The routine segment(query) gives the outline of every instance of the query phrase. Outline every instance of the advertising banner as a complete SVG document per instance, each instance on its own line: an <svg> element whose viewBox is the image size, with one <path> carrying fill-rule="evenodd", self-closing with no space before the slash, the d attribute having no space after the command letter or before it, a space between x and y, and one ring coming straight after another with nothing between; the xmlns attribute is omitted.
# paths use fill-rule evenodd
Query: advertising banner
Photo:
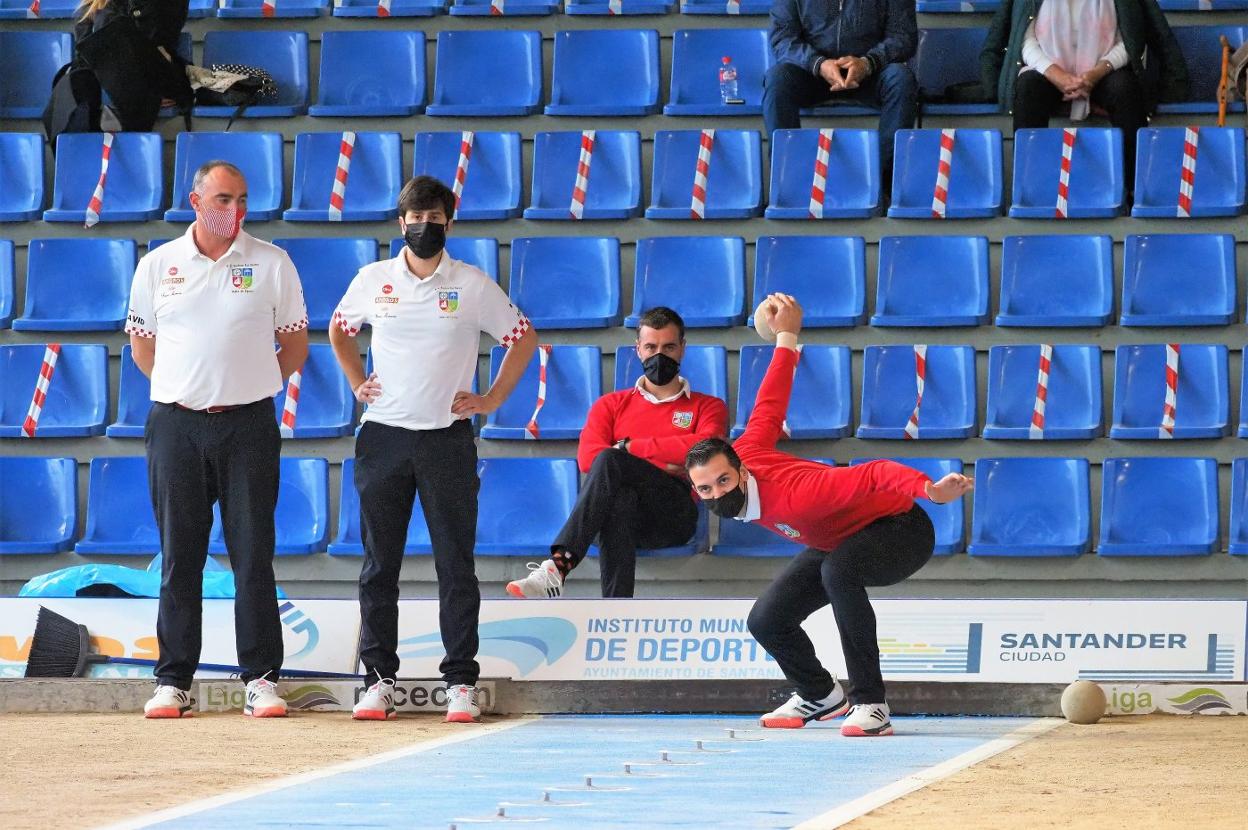
<svg viewBox="0 0 1248 830"><path fill-rule="evenodd" d="M285 699L291 711L338 711L349 712L367 690L363 681L341 680L284 680L278 683L278 694ZM400 680L395 684L394 695L395 709L400 712L442 712L448 707L445 686L441 681L425 680ZM208 712L241 711L245 702L245 690L239 682L219 681L203 681L197 685L197 703L199 711ZM483 713L492 713L495 708L496 693L495 684L490 681L478 681L478 704Z"/></svg>
<svg viewBox="0 0 1248 830"><path fill-rule="evenodd" d="M1136 684L1100 683L1107 700L1107 715L1137 715L1154 713L1216 715L1248 715L1248 685Z"/></svg>

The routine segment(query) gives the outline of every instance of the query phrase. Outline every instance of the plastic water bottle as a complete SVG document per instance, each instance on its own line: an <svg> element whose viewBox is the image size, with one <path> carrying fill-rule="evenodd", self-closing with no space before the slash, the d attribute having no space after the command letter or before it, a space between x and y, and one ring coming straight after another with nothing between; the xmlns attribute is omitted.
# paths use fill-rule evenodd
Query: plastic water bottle
<svg viewBox="0 0 1248 830"><path fill-rule="evenodd" d="M742 103L738 96L737 71L729 56L722 56L719 71L719 82L722 104L733 104Z"/></svg>

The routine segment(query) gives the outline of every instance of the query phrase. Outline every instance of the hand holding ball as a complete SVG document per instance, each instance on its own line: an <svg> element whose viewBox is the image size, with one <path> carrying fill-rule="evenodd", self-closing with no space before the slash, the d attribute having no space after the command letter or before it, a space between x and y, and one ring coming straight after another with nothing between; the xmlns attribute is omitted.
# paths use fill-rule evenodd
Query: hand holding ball
<svg viewBox="0 0 1248 830"><path fill-rule="evenodd" d="M800 331L801 317L801 309L796 300L789 294L773 293L764 298L759 304L754 313L754 326L759 336L765 341L774 342L777 338L777 331L789 331L795 334Z"/></svg>

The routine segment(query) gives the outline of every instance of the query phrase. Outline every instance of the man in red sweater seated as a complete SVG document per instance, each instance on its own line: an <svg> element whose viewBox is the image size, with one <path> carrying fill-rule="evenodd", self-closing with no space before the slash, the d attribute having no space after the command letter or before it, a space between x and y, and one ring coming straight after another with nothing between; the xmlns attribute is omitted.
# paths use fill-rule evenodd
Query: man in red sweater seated
<svg viewBox="0 0 1248 830"><path fill-rule="evenodd" d="M747 622L751 634L774 658L797 690L787 703L760 718L763 727L798 728L815 719L826 720L841 715L854 705L840 732L847 736L873 736L893 734L881 673L875 616L865 588L896 584L918 571L933 554L934 530L928 515L913 501L918 497L945 504L972 490L973 480L954 473L935 483L917 470L889 461L876 461L855 467L837 468L792 456L775 449L782 432L798 357L797 336L801 326L801 309L791 297L773 294L765 318L777 335L777 346L744 434L732 445L721 439L704 440L691 448L685 463L696 492L713 512L725 519L756 522L774 532L807 545L781 572L752 608ZM817 659L813 644L801 626L802 621L829 602L834 613L848 670L849 695Z"/></svg>
<svg viewBox="0 0 1248 830"><path fill-rule="evenodd" d="M634 387L603 395L590 409L579 441L578 462L581 472L588 473L570 517L551 546L551 557L540 564L529 563L530 575L507 585L509 594L523 598L560 597L566 575L583 560L591 543L599 544L602 596L607 597L633 597L636 549L685 545L695 532L698 514L684 467L686 453L699 440L727 433L727 407L721 399L692 391L688 382L677 373L685 350L685 327L680 315L667 307L654 307L640 317L636 348L644 371Z"/></svg>

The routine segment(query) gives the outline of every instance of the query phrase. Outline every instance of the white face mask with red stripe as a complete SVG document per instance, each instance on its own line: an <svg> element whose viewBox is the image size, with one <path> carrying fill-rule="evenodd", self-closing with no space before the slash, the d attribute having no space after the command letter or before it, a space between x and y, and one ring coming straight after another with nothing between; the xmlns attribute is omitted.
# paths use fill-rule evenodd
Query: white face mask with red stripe
<svg viewBox="0 0 1248 830"><path fill-rule="evenodd" d="M219 209L209 206L200 199L199 204L196 208L197 221L203 229L212 235L232 240L236 238L241 228L246 211L233 204L225 208Z"/></svg>

